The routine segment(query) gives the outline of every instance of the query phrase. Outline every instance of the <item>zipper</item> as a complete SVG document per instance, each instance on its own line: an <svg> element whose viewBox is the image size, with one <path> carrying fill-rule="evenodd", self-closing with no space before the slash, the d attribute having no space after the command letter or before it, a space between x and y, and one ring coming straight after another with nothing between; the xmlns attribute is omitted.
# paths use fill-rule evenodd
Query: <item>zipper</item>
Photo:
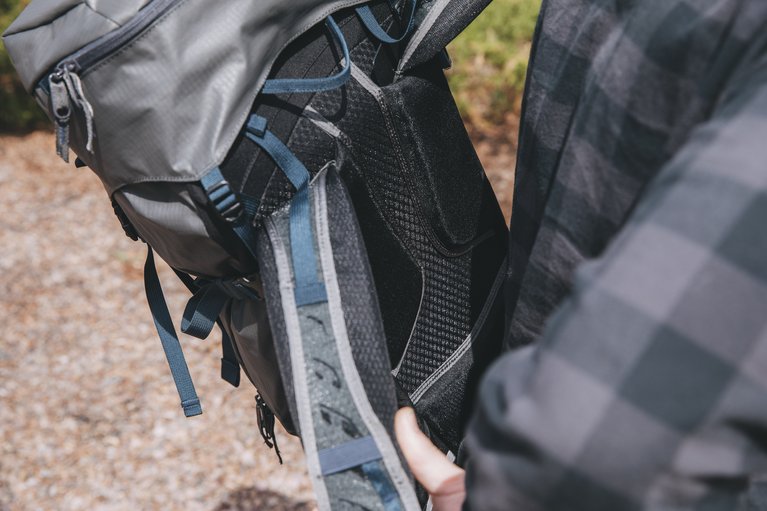
<svg viewBox="0 0 767 511"><path fill-rule="evenodd" d="M56 152L65 162L69 163L69 123L73 105L77 107L82 111L86 121L86 130L87 136L86 149L89 153L93 153L93 142L94 134L93 119L94 115L92 106L85 97L81 81L79 76L69 64L49 75L49 85L52 111L56 126Z"/></svg>
<svg viewBox="0 0 767 511"><path fill-rule="evenodd" d="M48 76L40 81L40 87L50 92L52 112L56 126L56 152L65 162L69 163L69 125L73 105L81 110L85 116L87 134L86 149L89 153L93 152L94 130L93 126L94 116L92 107L86 98L82 86L81 77L102 60L129 43L142 33L177 4L184 0L152 0L125 24L116 30L100 37L58 63Z"/></svg>
<svg viewBox="0 0 767 511"><path fill-rule="evenodd" d="M92 152L93 128L93 111L83 94L80 79L93 67L115 51L129 43L150 27L159 19L185 0L150 0L148 4L124 25L114 31L96 39L57 64L48 74L40 79L37 85L47 92L53 92L50 88L51 82L69 76L71 82L78 90L78 98L70 97L78 107L84 108L86 119L90 126L88 137L88 146ZM62 115L58 117L54 111L54 116L57 126L57 152L68 163L68 156L62 156L63 153L68 153L69 145L68 131L69 117ZM320 15L284 44L280 52L309 28L332 13L332 9L325 9ZM347 0L336 7L341 9L362 3L362 0ZM56 92L61 95L57 100L59 104L64 104L63 90L59 88Z"/></svg>
<svg viewBox="0 0 767 511"><path fill-rule="evenodd" d="M56 135L56 153L67 163L69 163L69 120L71 116L71 104L68 91L62 77L52 74L49 79L49 88L52 113L54 118Z"/></svg>
<svg viewBox="0 0 767 511"><path fill-rule="evenodd" d="M277 442L274 429L275 429L276 420L275 415L263 399L260 394L256 394L257 414L257 421L261 435L267 447L271 449L273 448L281 466L283 462Z"/></svg>

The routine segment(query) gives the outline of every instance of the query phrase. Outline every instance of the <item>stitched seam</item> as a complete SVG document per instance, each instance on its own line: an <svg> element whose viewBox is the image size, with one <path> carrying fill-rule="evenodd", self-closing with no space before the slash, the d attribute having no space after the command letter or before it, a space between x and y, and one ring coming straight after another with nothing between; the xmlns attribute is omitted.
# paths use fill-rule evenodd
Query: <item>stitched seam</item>
<svg viewBox="0 0 767 511"><path fill-rule="evenodd" d="M500 266L488 299L484 305L479 317L472 330L463 342L450 356L444 363L425 380L419 386L410 397L413 404L417 403L429 389L457 363L474 343L484 327L490 312L495 304L495 301L505 276L506 260L504 259Z"/></svg>
<svg viewBox="0 0 767 511"><path fill-rule="evenodd" d="M89 9L96 14L112 23L113 23L118 29L121 25L111 18L105 15L105 14L98 11L88 3L88 1L87 0L82 4L84 5Z"/></svg>

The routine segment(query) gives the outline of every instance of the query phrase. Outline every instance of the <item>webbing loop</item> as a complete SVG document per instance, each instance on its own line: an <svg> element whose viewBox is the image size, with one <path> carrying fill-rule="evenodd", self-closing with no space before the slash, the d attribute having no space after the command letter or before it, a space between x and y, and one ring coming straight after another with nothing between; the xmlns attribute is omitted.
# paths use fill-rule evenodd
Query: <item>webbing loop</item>
<svg viewBox="0 0 767 511"><path fill-rule="evenodd" d="M242 300L249 299L258 300L262 299L256 292L250 289L239 279L208 279L201 278L194 280L197 290L187 304L183 316L181 329L185 333L201 339L206 339L210 334L217 320L228 300L232 298Z"/></svg>
<svg viewBox="0 0 767 511"><path fill-rule="evenodd" d="M329 15L326 19L326 24L330 32L341 48L343 55L342 69L337 74L326 77L316 78L288 78L270 79L265 82L261 92L265 94L310 93L326 91L338 88L345 84L351 76L351 63L348 45L342 32L332 17Z"/></svg>
<svg viewBox="0 0 767 511"><path fill-rule="evenodd" d="M295 281L295 303L300 306L327 301L325 285L317 276L317 257L315 250L309 196L309 185L310 175L307 169L285 145L271 132L267 130L265 119L253 114L246 127L246 136L264 150L281 169L296 189L296 193L290 204L290 234L291 252Z"/></svg>
<svg viewBox="0 0 767 511"><path fill-rule="evenodd" d="M408 3L408 11L406 14L407 24L405 29L399 37L392 37L385 31L378 21L368 5L361 6L356 8L357 15L370 33L381 42L385 44L394 44L402 41L409 35L413 28L415 11L416 10L417 0L406 0Z"/></svg>
<svg viewBox="0 0 767 511"><path fill-rule="evenodd" d="M234 387L238 387L240 383L240 368L233 342L220 319L220 317L215 320L220 329L222 337L221 341L222 352L220 377ZM193 277L186 273L174 269L175 273L193 295L198 292L198 286Z"/></svg>

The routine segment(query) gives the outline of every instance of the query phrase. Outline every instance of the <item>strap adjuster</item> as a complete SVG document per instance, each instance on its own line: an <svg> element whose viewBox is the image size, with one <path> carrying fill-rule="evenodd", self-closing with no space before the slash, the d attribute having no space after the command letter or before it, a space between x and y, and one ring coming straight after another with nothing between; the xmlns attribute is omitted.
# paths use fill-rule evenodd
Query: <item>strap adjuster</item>
<svg viewBox="0 0 767 511"><path fill-rule="evenodd" d="M236 222L241 218L243 211L242 205L230 188L229 184L224 178L206 189L209 199L220 215L228 222Z"/></svg>

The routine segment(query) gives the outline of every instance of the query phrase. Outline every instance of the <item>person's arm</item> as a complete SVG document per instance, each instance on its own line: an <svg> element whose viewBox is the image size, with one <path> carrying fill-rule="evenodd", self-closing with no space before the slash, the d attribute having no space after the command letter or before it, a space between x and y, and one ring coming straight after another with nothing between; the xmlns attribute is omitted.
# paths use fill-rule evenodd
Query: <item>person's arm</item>
<svg viewBox="0 0 767 511"><path fill-rule="evenodd" d="M544 334L533 346L506 355L495 364L484 379L467 439L466 508L472 511L686 509L737 509L753 475L767 472L767 62L762 61L745 76L735 76L710 119L695 130L683 147L648 186L624 228L601 257L577 269L572 294L550 320Z"/></svg>

